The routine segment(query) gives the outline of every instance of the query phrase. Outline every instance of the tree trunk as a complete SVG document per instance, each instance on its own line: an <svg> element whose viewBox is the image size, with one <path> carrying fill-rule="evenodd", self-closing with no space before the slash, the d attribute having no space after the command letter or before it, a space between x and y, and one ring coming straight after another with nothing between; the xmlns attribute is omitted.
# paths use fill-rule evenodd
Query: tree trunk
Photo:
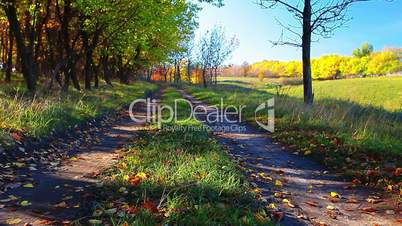
<svg viewBox="0 0 402 226"><path fill-rule="evenodd" d="M204 88L207 88L207 84L206 75L207 72L205 66L202 71L202 75L203 83Z"/></svg>
<svg viewBox="0 0 402 226"><path fill-rule="evenodd" d="M103 67L103 71L104 77L105 82L109 85L112 86L111 78L111 74L109 69L108 60L108 56L102 56L101 62Z"/></svg>
<svg viewBox="0 0 402 226"><path fill-rule="evenodd" d="M187 65L187 74L188 82L191 84L192 83L191 78L191 72L192 74L191 69L191 62L192 61L188 60Z"/></svg>
<svg viewBox="0 0 402 226"><path fill-rule="evenodd" d="M92 73L92 49L90 48L88 34L87 36L86 32L82 31L83 45L83 46L85 49L86 58L85 65L85 70L84 68L85 74L85 89L89 90L91 89Z"/></svg>
<svg viewBox="0 0 402 226"><path fill-rule="evenodd" d="M33 72L32 68L34 68L34 63L32 57L32 51L28 49L24 42L24 38L21 31L20 25L17 18L16 9L14 4L7 4L3 7L9 22L11 30L16 40L18 55L19 53L22 69L22 73L26 82L28 90L32 93L34 93L36 89L36 85L35 76Z"/></svg>
<svg viewBox="0 0 402 226"><path fill-rule="evenodd" d="M7 62L5 74L5 81L8 83L12 82L11 81L11 76L12 70L13 64L12 66L13 48L14 43L13 45L14 38L12 34L11 29L9 29L9 43L7 57Z"/></svg>
<svg viewBox="0 0 402 226"><path fill-rule="evenodd" d="M303 26L302 49L303 71L304 98L305 105L306 104L311 106L313 103L313 90L312 86L311 67L311 15L311 0L305 0L305 2L303 14Z"/></svg>

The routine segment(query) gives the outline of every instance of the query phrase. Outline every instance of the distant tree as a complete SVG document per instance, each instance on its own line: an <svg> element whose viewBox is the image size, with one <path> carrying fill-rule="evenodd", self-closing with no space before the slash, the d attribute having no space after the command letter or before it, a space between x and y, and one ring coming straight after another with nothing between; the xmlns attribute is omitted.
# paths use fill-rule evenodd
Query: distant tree
<svg viewBox="0 0 402 226"><path fill-rule="evenodd" d="M370 0L317 0L313 1L309 0L299 1L269 0L258 0L259 5L264 8L273 8L279 5L285 8L290 13L291 13L298 22L298 25L280 23L284 28L286 30L297 37L296 39L283 40L283 38L276 42L273 42L274 45L289 45L302 48L303 72L304 98L304 102L308 105L313 105L313 99L312 77L311 66L311 50L312 34L324 37L330 37L336 29L345 24L348 20L346 13L348 8L354 3L359 2L364 2Z"/></svg>
<svg viewBox="0 0 402 226"><path fill-rule="evenodd" d="M242 72L244 77L246 77L250 74L251 68L251 64L250 66L248 62L243 62L242 67L241 65Z"/></svg>
<svg viewBox="0 0 402 226"><path fill-rule="evenodd" d="M373 46L368 43L364 43L361 47L354 50L353 53L354 56L357 57L362 58L360 57L370 56L374 49Z"/></svg>
<svg viewBox="0 0 402 226"><path fill-rule="evenodd" d="M217 72L218 68L227 60L238 44L237 39L234 37L228 39L222 27L214 27L211 31L207 31L201 38L198 45L198 63L200 64L202 73L201 74L204 87L207 87L207 83L215 78L216 83ZM209 79L207 76L207 72L209 72Z"/></svg>

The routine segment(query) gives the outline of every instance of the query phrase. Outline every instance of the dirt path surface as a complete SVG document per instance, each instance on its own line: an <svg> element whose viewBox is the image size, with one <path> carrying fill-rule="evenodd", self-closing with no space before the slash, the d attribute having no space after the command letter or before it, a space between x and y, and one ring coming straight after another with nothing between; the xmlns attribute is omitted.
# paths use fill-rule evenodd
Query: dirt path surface
<svg viewBox="0 0 402 226"><path fill-rule="evenodd" d="M396 200L382 196L382 194L366 187L355 187L349 182L344 181L340 176L329 174L323 166L314 161L299 155L291 153L268 137L266 132L262 132L244 123L231 123L226 120L215 123L206 123L214 132L221 143L228 149L229 153L247 173L252 183L261 194L263 200L267 202L276 217L282 218L280 224L285 225L333 225L352 226L375 225L390 226L401 225L398 221L402 216ZM194 106L205 106L210 113L214 109L181 90L183 97L192 102ZM222 131L223 127L230 128L240 128L236 131ZM205 120L206 114L198 114L198 119Z"/></svg>
<svg viewBox="0 0 402 226"><path fill-rule="evenodd" d="M89 131L80 131L81 139L74 140L70 143L62 143L61 148L50 144L49 150L40 150L42 154L46 151L44 155L24 159L20 164L27 166L17 172L17 176L13 176L14 182L4 185L0 196L0 225L67 225L79 217L88 213L91 206L91 188L99 183L95 178L102 170L112 165L118 158L120 149L137 135L136 131L144 129L145 124L138 123L131 120L128 111L124 110L112 120L103 121L99 127L92 126ZM135 117L147 117L145 105L134 110ZM55 154L52 152L57 152L59 157L51 161L45 156ZM41 161L50 162L47 167L39 167Z"/></svg>

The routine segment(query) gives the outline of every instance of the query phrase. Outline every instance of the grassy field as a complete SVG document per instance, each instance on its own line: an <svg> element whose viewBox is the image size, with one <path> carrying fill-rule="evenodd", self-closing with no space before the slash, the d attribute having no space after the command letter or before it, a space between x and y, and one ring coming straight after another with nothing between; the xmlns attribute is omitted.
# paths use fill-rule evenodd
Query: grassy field
<svg viewBox="0 0 402 226"><path fill-rule="evenodd" d="M350 101L363 106L368 106L382 108L389 111L397 111L402 112L402 77L375 77L373 78L365 78L347 79L331 81L320 81L314 82L314 87L315 99L319 101L321 100L330 99ZM289 90L289 95L301 98L303 93L303 86L298 86Z"/></svg>
<svg viewBox="0 0 402 226"><path fill-rule="evenodd" d="M24 86L20 83L4 84L0 84L0 104L2 107L0 110L0 144L7 146L13 145L13 141L12 136L21 136L38 137L45 136L56 130L61 130L85 121L102 115L108 112L116 110L129 103L135 99L144 96L144 90L155 90L156 86L149 83L138 81L131 85L122 85L114 82L114 87L106 87L102 85L101 88L90 91L81 91L71 90L67 93L61 93L47 92L42 86L35 97L27 96Z"/></svg>
<svg viewBox="0 0 402 226"><path fill-rule="evenodd" d="M179 126L186 128L194 127L200 129L185 131L152 130L146 131L129 147L125 156L116 167L110 170L103 179L104 185L99 192L98 203L93 211L100 214L96 221L109 222L113 225L249 225L269 225L269 218L256 199L252 189L246 179L235 164L216 141L210 137L208 131L202 128L199 122L193 120L180 123L174 123L163 126ZM174 99L182 97L175 89L168 88L163 96L163 103L173 104ZM180 112L188 112L188 106L179 105ZM118 208L119 212L109 210Z"/></svg>
<svg viewBox="0 0 402 226"><path fill-rule="evenodd" d="M309 108L304 105L299 92L300 87L294 86L275 99L276 120L276 131L272 136L290 149L304 155L311 155L333 169L370 183L384 185L401 183L400 175L395 176L386 172L385 165L393 169L402 165L402 122L401 113L396 112L401 101L394 97L400 95L402 78L368 78L366 79L319 82L315 82L315 86L318 91L314 107ZM254 111L257 106L273 96L276 90L264 88L268 84L256 83L248 83L251 79L236 81L226 79L220 85L206 89L198 87L187 87L188 91L198 98L213 104L219 104L221 96L227 105L248 105L244 114L246 119L253 123L255 120ZM358 87L351 97L347 95L354 83ZM368 103L382 103L392 110L386 110L384 106L379 107ZM325 87L331 87L332 92L325 91ZM367 102L359 104L356 100L364 100ZM259 117L260 120L264 121L264 117ZM354 102L349 100L354 98Z"/></svg>
<svg viewBox="0 0 402 226"><path fill-rule="evenodd" d="M335 80L319 81L313 81L315 100L319 101L326 100L341 100L355 103L364 106L380 108L393 112L398 111L402 111L402 77L372 77L368 78L362 78ZM255 77L232 77L226 76L224 77L219 77L220 84L230 84L267 91L271 93L276 93L276 89L273 89L270 84L281 84L283 87L281 92L292 97L303 98L303 86L301 85L302 81L300 79L282 78L266 78L262 81Z"/></svg>

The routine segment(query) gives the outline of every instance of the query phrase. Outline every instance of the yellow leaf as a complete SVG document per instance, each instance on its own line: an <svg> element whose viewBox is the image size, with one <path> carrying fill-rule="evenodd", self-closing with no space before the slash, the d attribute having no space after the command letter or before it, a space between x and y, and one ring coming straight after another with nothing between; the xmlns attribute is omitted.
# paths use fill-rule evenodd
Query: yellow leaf
<svg viewBox="0 0 402 226"><path fill-rule="evenodd" d="M140 172L136 174L136 177L138 177L142 179L146 179L147 177L146 173L142 172Z"/></svg>
<svg viewBox="0 0 402 226"><path fill-rule="evenodd" d="M19 224L22 220L19 218L10 218L12 219L8 219L6 222L7 224L12 225Z"/></svg>
<svg viewBox="0 0 402 226"><path fill-rule="evenodd" d="M275 192L274 195L275 198L281 198L282 197L282 193L278 192Z"/></svg>
<svg viewBox="0 0 402 226"><path fill-rule="evenodd" d="M22 206L27 206L32 205L29 201L23 200L25 201L21 201L20 204Z"/></svg>
<svg viewBox="0 0 402 226"><path fill-rule="evenodd" d="M34 188L34 185L31 183L27 183L29 184L26 184L22 187L27 188Z"/></svg>
<svg viewBox="0 0 402 226"><path fill-rule="evenodd" d="M326 208L326 209L331 210L335 210L336 208L334 206L328 205Z"/></svg>
<svg viewBox="0 0 402 226"><path fill-rule="evenodd" d="M124 181L128 181L130 177L128 175L124 175L123 178Z"/></svg>
<svg viewBox="0 0 402 226"><path fill-rule="evenodd" d="M284 186L283 185L283 183L279 180L275 180L275 186L280 187Z"/></svg>
<svg viewBox="0 0 402 226"><path fill-rule="evenodd" d="M330 196L333 198L339 198L339 194L335 192L330 192Z"/></svg>
<svg viewBox="0 0 402 226"><path fill-rule="evenodd" d="M309 150L307 151L305 151L304 154L305 156L310 155L313 153Z"/></svg>
<svg viewBox="0 0 402 226"><path fill-rule="evenodd" d="M276 209L276 207L275 203L270 203L268 206L268 208L272 209Z"/></svg>
<svg viewBox="0 0 402 226"><path fill-rule="evenodd" d="M121 193L122 193L126 192L126 188L124 187L120 187L118 191Z"/></svg>
<svg viewBox="0 0 402 226"><path fill-rule="evenodd" d="M288 199L284 199L283 198L282 203L289 203L289 200Z"/></svg>
<svg viewBox="0 0 402 226"><path fill-rule="evenodd" d="M8 196L10 200L16 200L19 198L13 195L10 195Z"/></svg>

